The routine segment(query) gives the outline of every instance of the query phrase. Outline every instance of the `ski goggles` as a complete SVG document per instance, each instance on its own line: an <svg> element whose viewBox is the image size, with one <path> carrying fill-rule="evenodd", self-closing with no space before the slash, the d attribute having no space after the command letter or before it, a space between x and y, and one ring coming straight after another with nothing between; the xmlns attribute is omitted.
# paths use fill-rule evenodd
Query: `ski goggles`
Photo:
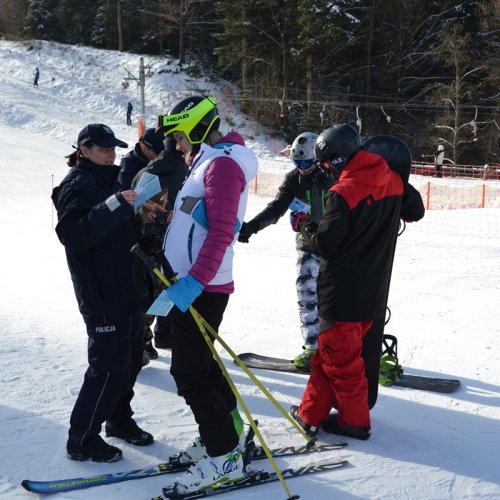
<svg viewBox="0 0 500 500"><path fill-rule="evenodd" d="M341 156L337 156L326 160L320 161L317 162L318 165L322 170L327 171L334 169L336 169L340 171L343 167L344 165L344 158Z"/></svg>
<svg viewBox="0 0 500 500"><path fill-rule="evenodd" d="M294 159L293 161L296 167L301 170L305 170L310 168L315 165L315 161L314 159L304 160L300 160Z"/></svg>

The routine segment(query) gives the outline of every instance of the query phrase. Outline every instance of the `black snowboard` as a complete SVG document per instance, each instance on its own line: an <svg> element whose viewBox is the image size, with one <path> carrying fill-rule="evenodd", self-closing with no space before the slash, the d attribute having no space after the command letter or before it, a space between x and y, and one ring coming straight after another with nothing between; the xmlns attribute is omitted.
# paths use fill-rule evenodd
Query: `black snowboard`
<svg viewBox="0 0 500 500"><path fill-rule="evenodd" d="M383 136L376 136L369 139L363 144L362 149L368 152L377 154L385 159L391 169L399 174L405 183L408 183L411 168L412 156L411 152L407 144L399 138L392 136Z"/></svg>
<svg viewBox="0 0 500 500"><path fill-rule="evenodd" d="M386 310L390 284L390 274L384 286L384 291L385 299L378 313L373 319L373 324L363 341L363 351L362 355L365 362L365 372L368 382L368 387L369 409L373 408L376 403L378 395L380 363L380 358L382 342L386 320ZM404 184L408 182L411 167L412 155L408 145L403 141L397 137L383 135L385 136L376 136L369 139L363 144L362 149L370 153L378 154L385 159L391 169L398 173L402 177ZM394 259L395 245L392 249L392 259Z"/></svg>
<svg viewBox="0 0 500 500"><path fill-rule="evenodd" d="M442 393L449 393L453 392L459 388L460 384L459 380L411 375L403 373L396 382L390 384L390 386L396 386ZM245 363L246 367L253 368L294 373L308 374L308 371L300 370L293 365L291 360L279 358L264 356L253 353L243 353L239 355L240 360Z"/></svg>

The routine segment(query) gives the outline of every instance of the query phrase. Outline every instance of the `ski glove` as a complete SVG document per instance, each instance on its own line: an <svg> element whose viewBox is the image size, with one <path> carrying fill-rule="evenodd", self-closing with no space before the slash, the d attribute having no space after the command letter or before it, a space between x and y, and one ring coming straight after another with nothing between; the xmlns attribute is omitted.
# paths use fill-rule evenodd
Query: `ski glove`
<svg viewBox="0 0 500 500"><path fill-rule="evenodd" d="M243 222L239 232L238 241L244 243L248 243L251 236L256 233L254 226L250 223Z"/></svg>
<svg viewBox="0 0 500 500"><path fill-rule="evenodd" d="M291 212L290 215L290 221L293 231L298 232L300 232L302 223L308 220L310 218L309 217L306 213L302 212Z"/></svg>
<svg viewBox="0 0 500 500"><path fill-rule="evenodd" d="M204 285L189 274L179 279L165 290L167 295L172 301L182 312L186 312L195 299L203 292Z"/></svg>

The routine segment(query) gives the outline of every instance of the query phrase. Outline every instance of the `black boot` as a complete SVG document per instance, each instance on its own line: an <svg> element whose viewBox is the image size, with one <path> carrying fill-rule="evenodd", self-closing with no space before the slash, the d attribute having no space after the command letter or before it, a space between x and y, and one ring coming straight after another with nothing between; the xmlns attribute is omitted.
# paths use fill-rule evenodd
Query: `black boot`
<svg viewBox="0 0 500 500"><path fill-rule="evenodd" d="M291 405L289 412L290 416L295 420L304 431L307 436L311 437L315 437L318 431L318 428L310 425L303 421L300 417L298 411L300 406L295 405Z"/></svg>
<svg viewBox="0 0 500 500"><path fill-rule="evenodd" d="M366 440L371 436L371 431L369 426L350 426L344 423L339 424L338 419L338 414L331 414L321 423L321 427L325 432L340 435L351 437L362 440Z"/></svg>
<svg viewBox="0 0 500 500"><path fill-rule="evenodd" d="M122 458L122 453L120 449L106 443L99 435L82 444L70 444L68 441L67 448L67 455L69 459L81 461L91 460L97 462L116 462Z"/></svg>
<svg viewBox="0 0 500 500"><path fill-rule="evenodd" d="M116 437L122 439L131 444L138 446L145 446L153 443L154 439L151 434L141 429L132 418L124 423L114 424L107 422L105 427L106 437Z"/></svg>

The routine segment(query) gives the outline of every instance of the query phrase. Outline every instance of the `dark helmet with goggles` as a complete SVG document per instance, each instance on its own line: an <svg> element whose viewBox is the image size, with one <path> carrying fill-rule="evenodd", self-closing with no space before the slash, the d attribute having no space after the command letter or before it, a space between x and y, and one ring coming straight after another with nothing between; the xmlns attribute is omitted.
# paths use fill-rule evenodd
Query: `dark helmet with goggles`
<svg viewBox="0 0 500 500"><path fill-rule="evenodd" d="M220 117L218 113L216 100L212 97L195 95L181 100L173 106L167 115L159 115L158 120L158 130L161 130L166 136L177 132L183 132L191 144L200 144L204 142L211 132L218 129L220 122Z"/></svg>
<svg viewBox="0 0 500 500"><path fill-rule="evenodd" d="M320 133L316 141L315 150L316 160L321 164L325 162L330 164L340 171L344 168L363 144L363 140L357 131L350 124L339 124L327 128Z"/></svg>

